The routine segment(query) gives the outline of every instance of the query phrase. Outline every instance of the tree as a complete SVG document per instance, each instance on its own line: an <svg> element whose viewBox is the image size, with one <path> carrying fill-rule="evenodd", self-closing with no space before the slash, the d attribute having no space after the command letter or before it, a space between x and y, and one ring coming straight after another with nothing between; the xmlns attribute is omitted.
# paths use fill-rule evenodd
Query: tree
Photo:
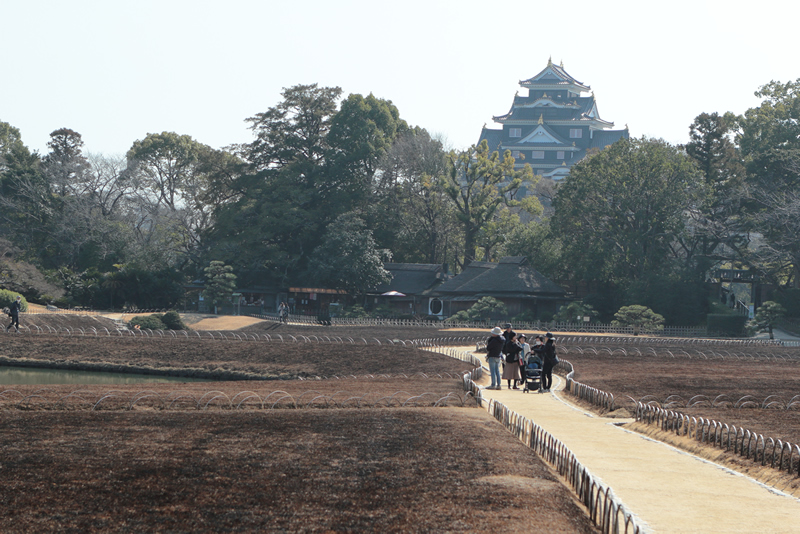
<svg viewBox="0 0 800 534"><path fill-rule="evenodd" d="M596 321L598 313L592 306L581 301L574 301L564 306L562 306L553 318L554 321L561 322L568 322L572 323L577 322L584 323L583 317L587 317L594 318Z"/></svg>
<svg viewBox="0 0 800 534"><path fill-rule="evenodd" d="M405 127L392 104L376 98L351 95L338 110L342 89L320 87L315 84L295 86L284 90L282 103L247 120L257 139L239 147L238 153L248 164L246 172L231 184L237 195L219 209L215 228L206 235L211 255L235 264L239 273L250 278L286 286L306 274L311 254L329 225L344 213L357 212L363 217L369 212L366 207L372 200L372 180L377 164L399 130Z"/></svg>
<svg viewBox="0 0 800 534"><path fill-rule="evenodd" d="M324 287L344 289L354 293L362 293L381 284L391 282L391 275L382 265L392 257L389 251L377 249L371 232L360 217L354 213L347 213L340 216L330 225L321 239L321 244L315 248L311 255L308 273L312 280Z"/></svg>
<svg viewBox="0 0 800 534"><path fill-rule="evenodd" d="M700 199L694 207L686 212L690 223L676 241L675 256L685 258L687 268L693 268L695 280L704 280L710 267L718 261L728 261L734 258L736 253L747 246L747 237L743 229L741 216L742 202L745 192L744 186L745 170L741 156L732 139L737 127L737 119L733 114L701 113L690 126L690 142L685 145L687 153L697 164L703 180Z"/></svg>
<svg viewBox="0 0 800 534"><path fill-rule="evenodd" d="M487 296L481 298L467 310L463 310L458 312L447 320L453 322L466 321L489 321L496 318L508 316L508 311L506 306L503 302L491 297Z"/></svg>
<svg viewBox="0 0 800 534"><path fill-rule="evenodd" d="M753 192L751 198L756 199L762 209L750 215L750 219L760 235L744 253L744 259L750 264L755 266L773 282L780 290L800 287L800 224L800 192L796 189L766 191L758 190ZM800 174L800 159L798 165L798 174Z"/></svg>
<svg viewBox="0 0 800 534"><path fill-rule="evenodd" d="M552 279L562 279L566 277L560 258L561 254L561 243L551 230L548 219L540 221L533 221L515 226L508 235L499 252L499 256L527 256L529 265L535 266L537 271Z"/></svg>
<svg viewBox="0 0 800 534"><path fill-rule="evenodd" d="M768 189L794 187L800 184L800 177L787 167L787 162L800 160L800 79L784 83L773 81L759 88L754 94L763 100L759 107L748 109L740 120L740 131L736 138L747 167L749 183L759 188Z"/></svg>
<svg viewBox="0 0 800 534"><path fill-rule="evenodd" d="M326 139L331 148L330 160L333 167L333 173L339 176L342 182L358 188L362 194L369 194L371 187L371 182L379 163L391 146L399 132L405 131L409 126L399 118L399 112L392 102L374 97L371 93L366 98L357 94L350 94L342 103L339 110L332 118L330 131Z"/></svg>
<svg viewBox="0 0 800 534"><path fill-rule="evenodd" d="M232 198L231 186L241 167L241 161L231 154L213 149L187 136L166 131L160 134L148 134L144 139L134 142L127 155L128 167L125 172L126 178L137 186L130 213L134 215L137 244L142 248L154 252L148 243L156 240L161 262L182 267L189 261L200 262L197 257L202 235L213 226L215 212Z"/></svg>
<svg viewBox="0 0 800 534"><path fill-rule="evenodd" d="M640 330L651 331L656 331L663 330L664 322L664 317L654 312L650 309L644 306L638 305L623 306L615 315L615 319L611 322L613 326L630 327L634 327L634 335L638 335Z"/></svg>
<svg viewBox="0 0 800 534"><path fill-rule="evenodd" d="M515 161L508 150L501 156L497 151L490 153L487 143L485 139L479 145L459 154L451 154L449 161L449 169L442 179L444 190L454 202L456 215L462 228L464 247L464 266L476 258L479 232L486 227L488 223L496 218L502 206L522 206L534 210L538 202L533 196L521 201L514 198L516 194L524 184L534 184L534 177L530 166L526 164L521 170L514 170Z"/></svg>
<svg viewBox="0 0 800 534"><path fill-rule="evenodd" d="M47 144L50 151L43 160L43 170L47 175L55 193L62 197L76 194L76 184L84 182L84 174L88 172L89 164L82 152L83 143L81 135L76 131L66 128L61 128L50 133L50 140Z"/></svg>
<svg viewBox="0 0 800 534"><path fill-rule="evenodd" d="M748 329L753 332L769 332L769 339L774 339L773 329L777 323L786 313L785 309L779 303L772 301L766 301L758 308L753 318L748 325Z"/></svg>
<svg viewBox="0 0 800 534"><path fill-rule="evenodd" d="M698 172L688 157L662 140L641 138L621 140L576 164L560 186L555 201L555 213L550 223L552 232L559 237L563 247L562 260L578 279L616 285L623 287L631 282L668 274L673 266L669 262L671 246L684 229L686 212L697 205L699 192Z"/></svg>
<svg viewBox="0 0 800 534"><path fill-rule="evenodd" d="M181 135L171 132L163 132L159 134L148 134L144 139L135 141L127 154L128 166L141 173L144 185L155 195L156 204L165 206L174 211L182 207L181 201L185 200L185 191L189 181L193 179L196 165L202 145L187 135Z"/></svg>
<svg viewBox="0 0 800 534"><path fill-rule="evenodd" d="M204 293L210 304L214 306L216 314L216 307L225 302L229 302L232 295L236 287L236 275L232 272L234 268L219 261L211 261L208 267L205 268L206 284Z"/></svg>
<svg viewBox="0 0 800 534"><path fill-rule="evenodd" d="M453 258L460 242L456 235L456 223L451 200L444 190L442 178L446 170L447 158L442 141L434 138L424 129L416 127L399 134L381 162L380 169L373 179L377 202L368 203L365 208L365 218L373 231L377 242L383 247L391 249L395 260L401 262L444 263Z"/></svg>

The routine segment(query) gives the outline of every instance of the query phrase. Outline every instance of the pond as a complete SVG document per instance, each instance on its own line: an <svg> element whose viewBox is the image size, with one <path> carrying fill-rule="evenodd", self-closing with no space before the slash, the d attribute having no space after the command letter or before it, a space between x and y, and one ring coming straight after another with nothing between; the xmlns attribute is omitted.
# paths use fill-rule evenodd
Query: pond
<svg viewBox="0 0 800 534"><path fill-rule="evenodd" d="M23 367L0 366L0 385L43 385L66 384L86 385L95 384L126 384L210 381L204 379L144 374L80 371Z"/></svg>

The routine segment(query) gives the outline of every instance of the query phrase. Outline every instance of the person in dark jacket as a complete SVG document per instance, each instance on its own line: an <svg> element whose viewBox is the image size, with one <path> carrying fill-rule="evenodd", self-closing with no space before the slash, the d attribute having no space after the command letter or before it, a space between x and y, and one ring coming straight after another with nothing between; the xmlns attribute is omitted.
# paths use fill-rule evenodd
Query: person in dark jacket
<svg viewBox="0 0 800 534"><path fill-rule="evenodd" d="M542 391L549 392L552 385L552 370L556 363L555 339L552 333L546 333L546 342L544 346L544 360L542 374Z"/></svg>
<svg viewBox="0 0 800 534"><path fill-rule="evenodd" d="M516 335L514 335L510 341L505 343L505 353L506 353L504 369L502 378L508 380L508 388L512 389L512 381L514 382L513 389L519 389L517 383L521 378L519 360L523 349L517 340Z"/></svg>
<svg viewBox="0 0 800 534"><path fill-rule="evenodd" d="M19 330L19 314L21 310L21 296L17 296L16 300L10 306L8 314L11 319L11 323L7 326L6 331L8 332L13 325L17 333Z"/></svg>
<svg viewBox="0 0 800 534"><path fill-rule="evenodd" d="M487 351L487 361L489 365L491 380L491 384L487 389L497 390L501 389L500 367L503 354L503 348L506 340L501 336L502 331L499 327L495 327L491 331L486 343Z"/></svg>

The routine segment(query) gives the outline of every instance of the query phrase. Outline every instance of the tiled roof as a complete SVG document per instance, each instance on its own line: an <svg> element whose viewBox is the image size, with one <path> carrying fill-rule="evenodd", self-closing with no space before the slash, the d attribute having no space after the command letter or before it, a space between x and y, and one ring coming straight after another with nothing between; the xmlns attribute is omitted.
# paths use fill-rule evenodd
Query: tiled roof
<svg viewBox="0 0 800 534"><path fill-rule="evenodd" d="M392 280L387 284L383 284L375 288L375 293L383 293L389 291L397 291L409 295L419 295L436 286L443 279L443 264L437 264L385 263L384 268L390 272L392 276Z"/></svg>
<svg viewBox="0 0 800 534"><path fill-rule="evenodd" d="M479 262L483 264L471 270L472 263L463 272L436 289L436 294L459 294L512 295L527 296L536 295L561 296L566 294L564 290L533 268L527 265L524 257L505 257L498 263Z"/></svg>
<svg viewBox="0 0 800 534"><path fill-rule="evenodd" d="M495 263L474 261L468 264L460 274L445 282L436 289L436 293L449 292L457 291L460 286L485 272L485 271L493 269L497 264Z"/></svg>
<svg viewBox="0 0 800 534"><path fill-rule="evenodd" d="M583 112L583 109L569 108L549 108L537 107L535 108L514 108L510 113L503 116L493 117L495 121L514 120L522 120L536 122L541 116L544 122L555 120L578 120Z"/></svg>
<svg viewBox="0 0 800 534"><path fill-rule="evenodd" d="M487 140L488 145L490 152L493 152L499 150L503 140L503 130L495 129L483 128L480 138L478 142L479 143L485 139Z"/></svg>
<svg viewBox="0 0 800 534"><path fill-rule="evenodd" d="M592 142L590 147L595 148L604 148L612 144L622 138L629 138L629 132L626 128L625 130L598 130L593 133Z"/></svg>

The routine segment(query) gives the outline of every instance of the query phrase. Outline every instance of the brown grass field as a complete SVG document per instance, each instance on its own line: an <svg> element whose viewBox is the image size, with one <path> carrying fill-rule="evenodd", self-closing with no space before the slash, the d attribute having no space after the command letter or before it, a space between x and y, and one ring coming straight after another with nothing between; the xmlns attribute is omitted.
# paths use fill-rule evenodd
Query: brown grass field
<svg viewBox="0 0 800 534"><path fill-rule="evenodd" d="M24 333L0 336L0 364L159 372L249 380L112 386L7 386L0 395L0 504L0 532L463 532L597 532L584 510L551 469L464 394L460 376L472 367L455 359L399 345L247 341ZM54 328L108 327L101 318L36 318ZM369 330L391 340L414 332ZM449 407L431 407L443 397Z"/></svg>
<svg viewBox="0 0 800 534"><path fill-rule="evenodd" d="M105 328L114 333L114 323L102 317L28 316L28 333L0 336L0 364L155 373L211 378L219 381L115 386L7 386L0 396L0 492L6 513L0 520L0 532L60 531L73 532L141 531L402 532L476 531L499 532L593 532L589 519L551 470L464 395L460 377L471 365L392 341L440 338L451 344L456 337L468 346L486 333L415 328L290 326L259 322L236 330L239 336L188 338L105 335ZM800 410L731 407L747 394L760 404L772 394L785 403L800 393L800 351L779 347L737 348L676 342L630 345L609 337L577 342L564 335L560 357L574 364L577 380L614 394L619 404L641 399L673 402L676 410L743 426L772 437L800 443ZM654 435L691 450L697 446L669 436ZM733 467L747 472L750 467L719 458ZM700 397L708 400L690 408L685 404Z"/></svg>
<svg viewBox="0 0 800 534"><path fill-rule="evenodd" d="M664 355L652 356L592 355L571 353L564 357L575 367L575 379L586 384L614 394L618 405L631 405L626 396L646 402L654 400L667 407L691 415L709 417L726 423L744 427L774 438L800 444L800 405L795 404L793 409L761 408L767 398L773 396L769 401L781 401L785 407L800 391L800 355L783 359L765 358L746 360L724 359L707 360L701 359L675 358ZM752 399L758 407L749 403L742 407L735 407L742 398ZM784 355L791 351L777 346L772 353ZM697 406L687 407L688 402L693 399ZM760 348L761 355L767 355L767 349ZM664 404L668 399L672 404Z"/></svg>

